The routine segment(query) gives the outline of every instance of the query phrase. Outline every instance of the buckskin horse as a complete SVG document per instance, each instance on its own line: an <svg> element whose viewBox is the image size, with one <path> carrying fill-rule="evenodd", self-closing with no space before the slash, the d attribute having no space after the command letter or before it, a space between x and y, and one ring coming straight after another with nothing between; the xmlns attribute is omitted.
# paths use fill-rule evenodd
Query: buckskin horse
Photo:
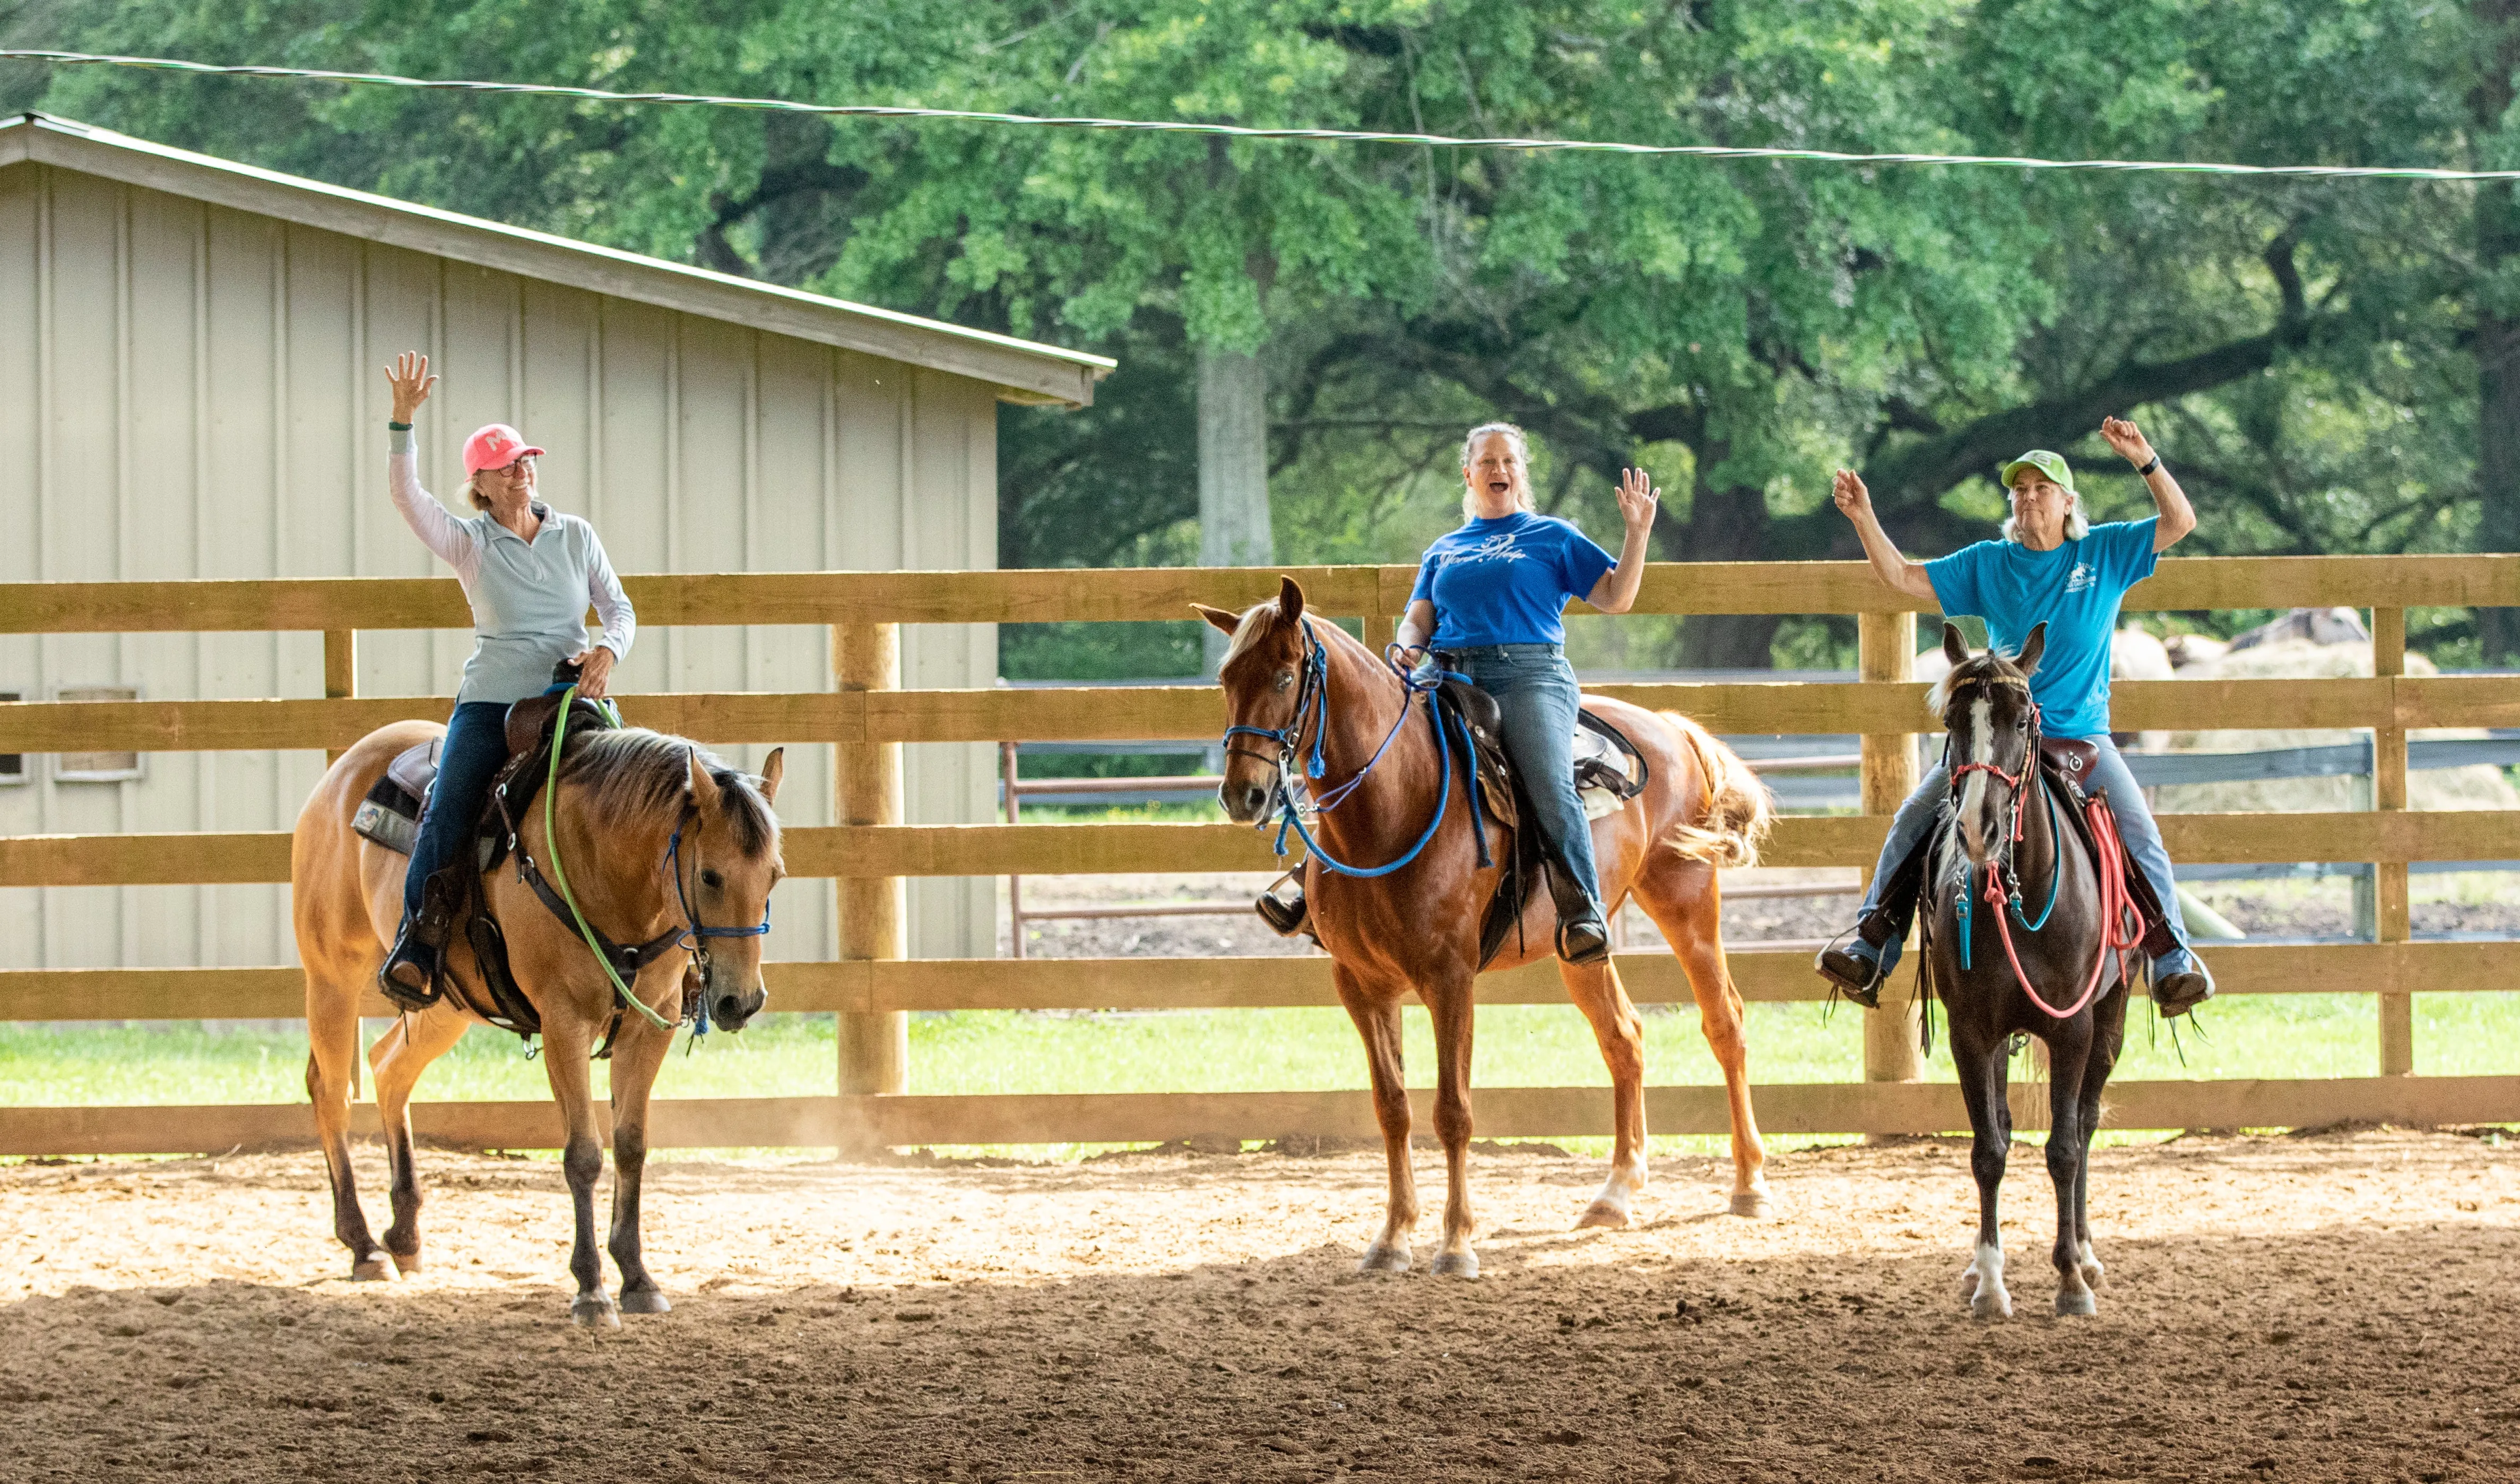
<svg viewBox="0 0 2520 1484"><path fill-rule="evenodd" d="M481 877L481 897L504 933L511 975L543 1038L542 1060L566 1131L563 1169L575 1211L573 1321L617 1327L619 1312L662 1313L671 1307L642 1262L638 1211L651 1090L680 1018L699 1007L725 1028L738 1029L765 1004L760 966L769 893L783 873L778 823L770 807L783 773L782 752L772 751L757 783L684 739L633 728L569 735L550 787L520 812L504 863ZM420 1073L493 1010L473 945L458 932L446 947L450 993L424 1011L401 1014L369 1052L390 1168L392 1220L380 1245L369 1234L348 1162L348 1123L356 1085L361 1008L400 919L406 857L353 832L352 815L397 755L444 731L441 724L408 720L371 732L330 766L295 823L292 849L293 922L305 974L310 1051L307 1079L333 1192L336 1236L351 1250L354 1279L381 1280L421 1268L420 1203L407 1103ZM604 1132L591 1091L591 1059L608 1036L615 1185L608 1247L622 1278L618 1302L606 1294L595 1241L593 1192L602 1171ZM584 934L535 890L535 881L558 876L593 933L652 950L618 988Z"/></svg>
<svg viewBox="0 0 2520 1484"><path fill-rule="evenodd" d="M2092 1245L2087 1203L2089 1152L2104 1086L2122 1047L2134 946L2141 929L2127 891L2124 857L2104 802L2084 813L2073 742L2044 742L2027 682L2045 651L2045 624L2033 629L2017 656L1968 652L1958 630L1946 624L1943 645L1953 668L1928 696L1947 732L1952 800L1939 826L1925 888L1922 997L1938 997L1946 1010L1950 1045L1973 1133L1972 1166L1982 1203L1973 1256L1961 1275L1960 1294L1980 1320L2010 1316L1999 1224L1999 1193L2012 1136L2006 1087L2010 1044L2016 1036L2036 1036L2048 1047L2051 1122L2046 1156L2058 1207L2053 1262L2060 1278L2055 1313L2092 1315L2103 1268Z"/></svg>
<svg viewBox="0 0 2520 1484"><path fill-rule="evenodd" d="M1451 742L1439 746L1431 705L1381 658L1332 624L1306 618L1301 587L1287 577L1277 600L1237 614L1199 605L1199 615L1234 637L1220 675L1236 736L1275 740L1278 752L1232 744L1219 794L1232 819L1257 825L1286 804L1299 755L1321 801L1304 881L1316 934L1332 959L1335 989L1363 1038L1388 1168L1387 1219L1362 1258L1362 1271L1406 1271L1418 1205L1410 1159L1411 1111L1402 1072L1401 1000L1414 989L1431 1012L1439 1064L1433 1118L1447 1160L1448 1193L1434 1273L1474 1277L1478 1269L1466 1177L1475 975L1480 971L1482 919L1511 854L1494 823L1474 828L1470 786ZM1739 758L1691 721L1591 696L1583 705L1626 734L1646 763L1645 789L1593 825L1602 900L1614 912L1633 895L1655 921L1683 964L1727 1087L1735 1180L1730 1209L1746 1217L1767 1211L1762 1148L1748 1094L1742 1003L1726 970L1716 868L1751 865L1770 819L1768 796ZM1645 1181L1642 1021L1612 964L1559 965L1566 991L1591 1023L1612 1079L1615 1140L1609 1175L1578 1226L1623 1227ZM1551 953L1555 918L1550 892L1532 894L1489 969L1512 968ZM1324 856L1349 867L1381 874L1341 874Z"/></svg>

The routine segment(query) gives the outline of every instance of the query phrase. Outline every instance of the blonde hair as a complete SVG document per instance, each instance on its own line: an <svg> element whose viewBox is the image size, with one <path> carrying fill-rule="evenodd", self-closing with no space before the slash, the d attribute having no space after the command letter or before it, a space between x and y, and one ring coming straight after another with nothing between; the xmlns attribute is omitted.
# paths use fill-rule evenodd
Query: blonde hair
<svg viewBox="0 0 2520 1484"><path fill-rule="evenodd" d="M1475 448L1481 438L1498 434L1506 438L1520 475L1516 496L1516 510L1527 512L1535 510L1530 491L1529 453L1525 432L1517 426L1504 422L1492 422L1473 427L1464 437L1462 454L1462 467L1465 473L1470 468ZM1479 517L1475 493L1467 488L1466 481L1462 506L1464 523Z"/></svg>
<svg viewBox="0 0 2520 1484"><path fill-rule="evenodd" d="M458 491L475 511L487 512L492 508L490 502L477 488L478 472L464 480ZM530 476L533 467L529 456L522 460Z"/></svg>

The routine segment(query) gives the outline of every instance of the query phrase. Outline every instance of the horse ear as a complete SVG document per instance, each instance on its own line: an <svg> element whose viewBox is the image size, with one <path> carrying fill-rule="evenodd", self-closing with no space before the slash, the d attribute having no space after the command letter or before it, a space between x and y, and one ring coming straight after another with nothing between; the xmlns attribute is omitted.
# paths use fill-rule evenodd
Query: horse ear
<svg viewBox="0 0 2520 1484"><path fill-rule="evenodd" d="M1956 668L1968 659L1968 652L1964 639L1956 625L1946 620L1943 627L1942 649L1951 664Z"/></svg>
<svg viewBox="0 0 2520 1484"><path fill-rule="evenodd" d="M2034 627L2013 661L2025 676L2035 673L2045 650L2047 622L2043 620Z"/></svg>
<svg viewBox="0 0 2520 1484"><path fill-rule="evenodd" d="M766 802L774 800L784 774L784 746L774 748L765 760L760 777L759 790Z"/></svg>
<svg viewBox="0 0 2520 1484"><path fill-rule="evenodd" d="M1240 620L1237 614L1203 605L1194 603L1190 605L1197 614L1212 626L1229 635L1235 634L1238 629Z"/></svg>
<svg viewBox="0 0 2520 1484"><path fill-rule="evenodd" d="M695 807L705 810L716 804L720 791L719 787L707 767L702 762L698 747L687 748L689 772L687 787L689 799Z"/></svg>
<svg viewBox="0 0 2520 1484"><path fill-rule="evenodd" d="M1291 623L1301 618L1304 607L1304 592L1292 577L1282 575L1282 586L1279 603L1281 616L1283 621Z"/></svg>

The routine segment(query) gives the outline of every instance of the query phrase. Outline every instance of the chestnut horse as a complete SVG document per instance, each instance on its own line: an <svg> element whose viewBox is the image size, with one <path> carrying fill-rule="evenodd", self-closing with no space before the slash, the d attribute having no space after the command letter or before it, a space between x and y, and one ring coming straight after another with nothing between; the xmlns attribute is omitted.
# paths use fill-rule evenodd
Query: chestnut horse
<svg viewBox="0 0 2520 1484"><path fill-rule="evenodd" d="M2012 1136L2006 1090L2010 1041L2017 1035L2037 1036L2048 1047L2051 1125L2045 1154L2056 1200L2057 1315L2092 1315L2102 1267L2092 1246L2088 1210L2089 1153L2104 1087L2122 1048L2133 946L2140 928L2127 900L2113 825L2095 820L2104 866L2096 864L2066 817L2071 804L2037 762L2041 737L2028 681L2045 651L2045 624L2033 629L2017 656L1968 652L1958 630L1946 624L1943 648L1953 666L1929 696L1950 739L1945 768L1952 788L1924 893L1924 995L1937 996L1946 1008L1950 1047L1974 1136L1972 1166L1981 1196L1981 1221L1971 1259L1961 1275L1961 1296L1980 1320L2010 1316L2012 1303L2003 1282L1998 1199Z"/></svg>
<svg viewBox="0 0 2520 1484"><path fill-rule="evenodd" d="M625 1006L588 943L522 881L515 856L483 877L482 891L505 933L514 979L540 1017L543 1064L566 1130L563 1168L575 1210L573 1320L582 1325L618 1326L618 1312L660 1313L671 1307L643 1265L638 1226L650 1093L685 1007L687 986L696 988L719 1025L737 1030L765 1004L760 962L769 893L783 873L778 824L770 808L783 772L782 752L773 750L757 783L683 739L627 727L567 738L556 802L558 862L539 793L518 823L518 846L550 877L557 864L587 922L616 943L642 944L682 927L684 940L648 963L628 985L639 1006ZM356 1086L361 1009L400 920L406 857L352 832L351 816L395 756L445 728L409 720L366 736L331 765L298 817L292 846L293 920L306 984L310 1055L306 1080L330 1175L337 1237L351 1250L354 1279L381 1280L421 1268L420 1205L407 1106L417 1078L478 1020L456 993L396 1020L369 1053L391 1171L392 1221L379 1248L358 1202L348 1153L348 1123ZM622 1277L619 1303L605 1293L594 1233L593 1191L602 1171L604 1131L591 1091L591 1057L617 1020L610 1056L614 1197L608 1247ZM472 948L456 933L447 946L447 971L486 1005Z"/></svg>
<svg viewBox="0 0 2520 1484"><path fill-rule="evenodd" d="M1372 868L1400 859L1423 834L1423 848L1403 868L1375 877L1340 875L1310 859L1303 877L1315 931L1332 958L1335 989L1363 1038L1389 1169L1386 1221L1363 1256L1362 1270L1406 1271L1418 1205L1410 1159L1411 1113L1402 1072L1401 1000L1414 990L1431 1012L1439 1064L1433 1118L1447 1157L1448 1194L1435 1273L1476 1275L1466 1171L1474 998L1483 913L1504 873L1480 866L1467 782L1454 764L1449 785L1426 707L1381 658L1329 622L1305 618L1301 587L1287 578L1278 599L1238 615L1200 606L1199 615L1235 637L1220 674L1234 725L1278 734L1309 760L1317 742L1324 767L1313 788L1327 793L1373 766L1313 828L1322 848L1340 861ZM1771 818L1766 792L1739 758L1692 721L1589 696L1584 707L1616 725L1644 756L1650 777L1644 792L1592 825L1603 903L1614 913L1632 894L1654 920L1686 968L1707 1040L1726 1077L1735 1179L1730 1209L1744 1216L1766 1212L1764 1155L1748 1094L1742 1003L1729 976L1721 941L1717 868L1751 865ZM1559 965L1566 991L1591 1023L1612 1079L1615 1140L1609 1175L1577 1225L1623 1227L1645 1181L1642 1021L1612 964ZM1282 772L1275 760L1240 746L1230 755L1219 793L1234 820L1259 824L1281 803ZM1547 889L1532 891L1518 935L1509 933L1491 969L1508 969L1548 955L1554 941L1555 910ZM1499 831L1488 827L1492 858L1508 858ZM1317 686L1300 678L1319 663Z"/></svg>

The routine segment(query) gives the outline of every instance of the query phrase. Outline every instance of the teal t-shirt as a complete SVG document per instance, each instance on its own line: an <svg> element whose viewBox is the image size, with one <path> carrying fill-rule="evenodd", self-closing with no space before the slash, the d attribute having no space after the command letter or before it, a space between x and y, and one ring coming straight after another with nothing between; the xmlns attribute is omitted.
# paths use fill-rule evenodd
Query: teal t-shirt
<svg viewBox="0 0 2520 1484"><path fill-rule="evenodd" d="M1945 614L1981 616L1995 649L2016 652L2035 625L2048 623L2044 654L2030 684L2046 736L2083 740L2109 732L2110 643L2125 591L2153 572L2159 559L2154 547L2157 517L2092 526L2086 536L2047 552L2033 552L2014 542L1987 540L1924 564Z"/></svg>

